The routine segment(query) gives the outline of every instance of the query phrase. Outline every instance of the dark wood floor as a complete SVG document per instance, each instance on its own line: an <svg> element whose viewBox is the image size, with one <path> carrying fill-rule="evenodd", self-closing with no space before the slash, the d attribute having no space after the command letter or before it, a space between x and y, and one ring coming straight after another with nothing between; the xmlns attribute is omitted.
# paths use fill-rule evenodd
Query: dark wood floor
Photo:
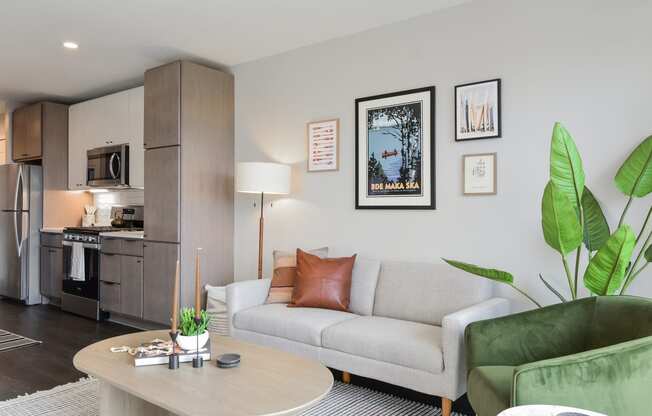
<svg viewBox="0 0 652 416"><path fill-rule="evenodd" d="M128 327L107 322L100 323L60 311L57 307L48 305L28 306L0 298L0 328L14 333L41 341L42 344L0 353L0 401L12 398L27 393L50 389L58 385L76 381L85 375L73 368L72 361L74 354L84 347L100 340L136 331Z"/></svg>
<svg viewBox="0 0 652 416"><path fill-rule="evenodd" d="M50 389L58 385L76 381L85 375L73 368L72 361L74 354L84 347L100 340L136 331L135 329L109 322L98 323L92 320L76 316L62 311L58 308L50 305L27 306L0 298L0 329L12 332L41 341L42 344L0 353L0 401L28 393ZM383 392L423 403L440 405L439 398L430 396L377 381L352 375L352 383ZM454 403L453 410L468 415L473 414L465 395ZM333 370L335 377L341 379L341 373Z"/></svg>

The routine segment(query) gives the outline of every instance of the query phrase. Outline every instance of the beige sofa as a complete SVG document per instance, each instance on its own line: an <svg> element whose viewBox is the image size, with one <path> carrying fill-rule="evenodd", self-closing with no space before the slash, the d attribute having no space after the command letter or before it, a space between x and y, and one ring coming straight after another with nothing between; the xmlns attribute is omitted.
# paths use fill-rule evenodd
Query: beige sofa
<svg viewBox="0 0 652 416"><path fill-rule="evenodd" d="M345 380L350 373L382 381L432 395L441 396L445 415L450 412L450 404L466 392L466 372L464 360L464 329L470 322L506 315L510 310L506 299L492 298L492 284L485 280L471 276L443 264L426 264L395 262L387 262L358 258L354 266L349 312L309 308L289 308L282 304L265 304L270 284L269 279L236 282L227 287L227 304L231 334L236 338L276 348L321 361L326 366L345 372Z"/></svg>

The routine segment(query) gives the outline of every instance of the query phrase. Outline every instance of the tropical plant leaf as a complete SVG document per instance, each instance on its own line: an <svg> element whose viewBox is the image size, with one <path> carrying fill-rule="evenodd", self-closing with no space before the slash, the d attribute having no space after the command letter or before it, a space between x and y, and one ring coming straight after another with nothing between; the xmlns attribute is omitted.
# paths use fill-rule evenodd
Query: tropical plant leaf
<svg viewBox="0 0 652 416"><path fill-rule="evenodd" d="M649 246L648 246L644 253L644 256L647 262L652 262L652 245L651 245Z"/></svg>
<svg viewBox="0 0 652 416"><path fill-rule="evenodd" d="M611 233L607 222L599 203L587 186L582 195L582 206L584 214L584 244L589 251L595 251L600 249L608 239Z"/></svg>
<svg viewBox="0 0 652 416"><path fill-rule="evenodd" d="M619 169L615 177L615 184L625 195L637 197L643 197L652 192L652 136L649 136L635 148Z"/></svg>
<svg viewBox="0 0 652 416"><path fill-rule="evenodd" d="M450 265L457 268L472 274L490 279L499 282L509 284L513 284L513 275L507 272L501 270L486 268L471 264L443 258L443 260Z"/></svg>
<svg viewBox="0 0 652 416"><path fill-rule="evenodd" d="M554 294L563 302L567 302L566 298L558 291L548 282L545 280L541 274L539 274L539 278L550 291Z"/></svg>
<svg viewBox="0 0 652 416"><path fill-rule="evenodd" d="M542 225L545 241L554 249L564 256L578 247L582 242L583 233L577 215L566 194L562 193L551 179L546 186L542 201Z"/></svg>
<svg viewBox="0 0 652 416"><path fill-rule="evenodd" d="M576 146L570 134L561 123L557 122L554 126L551 143L550 160L550 179L569 200L578 215L585 182L585 176L581 158Z"/></svg>
<svg viewBox="0 0 652 416"><path fill-rule="evenodd" d="M621 285L627 269L634 248L636 244L636 238L631 228L626 224L621 226L610 237L604 245L591 259L584 275L584 284L590 291L598 295L611 295L615 294Z"/></svg>

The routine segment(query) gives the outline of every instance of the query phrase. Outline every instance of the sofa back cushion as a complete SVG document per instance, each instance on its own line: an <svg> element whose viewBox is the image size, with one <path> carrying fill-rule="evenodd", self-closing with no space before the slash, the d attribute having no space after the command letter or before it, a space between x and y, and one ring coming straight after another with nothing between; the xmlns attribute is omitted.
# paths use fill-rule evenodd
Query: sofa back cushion
<svg viewBox="0 0 652 416"><path fill-rule="evenodd" d="M382 262L381 269L376 291L373 315L424 323L434 325L440 325L444 316L487 299L491 296L492 290L491 282L483 278L476 277L443 263L439 264L399 262Z"/></svg>
<svg viewBox="0 0 652 416"><path fill-rule="evenodd" d="M349 311L358 315L369 316L373 314L375 294L381 266L380 260L375 260L359 257L357 257L354 266L352 274L352 282L350 298Z"/></svg>

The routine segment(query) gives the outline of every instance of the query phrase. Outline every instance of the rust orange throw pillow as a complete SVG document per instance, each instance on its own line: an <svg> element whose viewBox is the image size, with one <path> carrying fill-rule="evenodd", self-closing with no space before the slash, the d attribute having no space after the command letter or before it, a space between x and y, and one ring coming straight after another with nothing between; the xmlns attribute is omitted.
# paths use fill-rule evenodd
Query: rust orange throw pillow
<svg viewBox="0 0 652 416"><path fill-rule="evenodd" d="M312 307L344 311L348 310L350 299L352 272L356 256L339 258L327 258L323 259L317 256L309 254L297 248L296 258L297 262L295 285L292 295L291 303L287 306L296 307Z"/></svg>
<svg viewBox="0 0 652 416"><path fill-rule="evenodd" d="M266 303L290 303L296 276L296 251L292 252L274 250L273 254L274 264L273 275L271 285ZM323 258L328 256L328 246L316 249L306 251L317 256Z"/></svg>

